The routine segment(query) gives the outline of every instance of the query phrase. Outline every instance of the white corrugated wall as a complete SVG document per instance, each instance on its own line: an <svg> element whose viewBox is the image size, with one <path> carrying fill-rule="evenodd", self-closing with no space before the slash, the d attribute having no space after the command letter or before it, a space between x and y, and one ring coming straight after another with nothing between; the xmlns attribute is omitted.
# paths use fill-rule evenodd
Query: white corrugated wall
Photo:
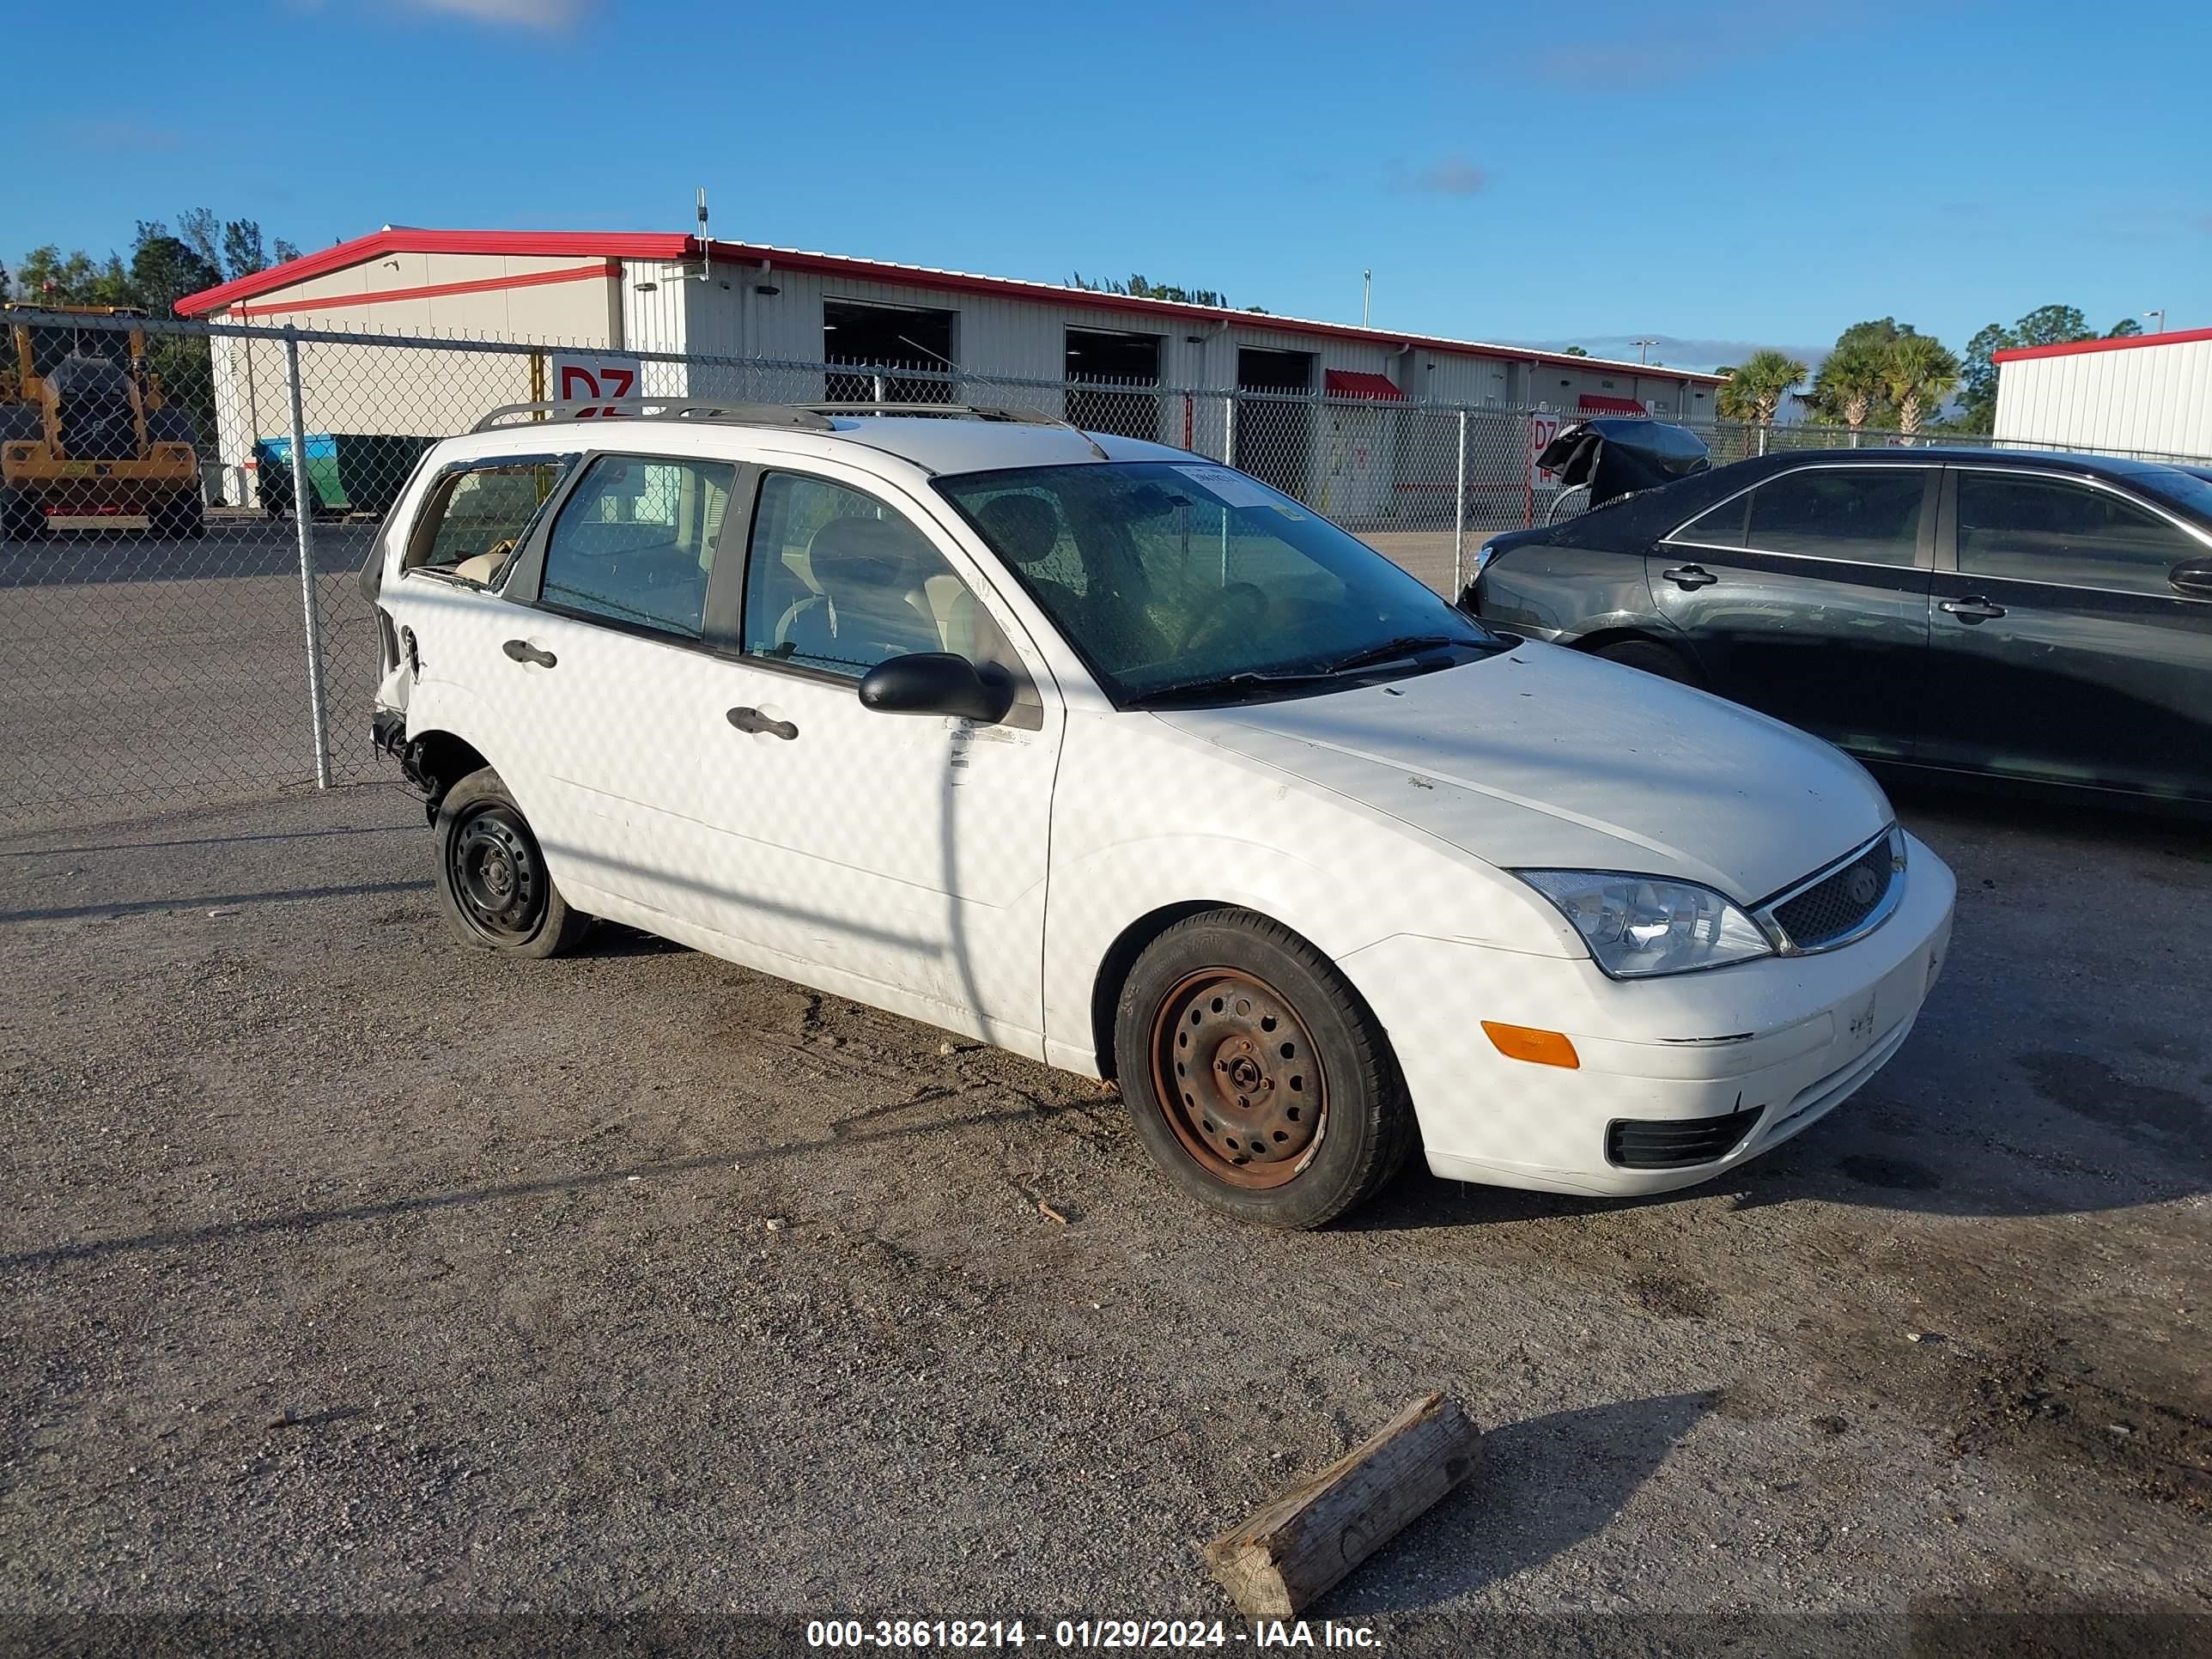
<svg viewBox="0 0 2212 1659"><path fill-rule="evenodd" d="M2154 339L2140 345L2000 362L1995 433L1999 439L2190 456L2212 456L2212 335L2162 343Z"/></svg>

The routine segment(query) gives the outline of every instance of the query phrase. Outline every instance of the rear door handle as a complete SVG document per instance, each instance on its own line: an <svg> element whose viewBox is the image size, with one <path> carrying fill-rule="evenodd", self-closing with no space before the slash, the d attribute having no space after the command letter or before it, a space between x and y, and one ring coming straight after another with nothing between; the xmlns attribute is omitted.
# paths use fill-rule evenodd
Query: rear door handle
<svg viewBox="0 0 2212 1659"><path fill-rule="evenodd" d="M742 732L768 734L787 741L794 740L799 734L795 723L773 719L765 715L756 708L737 707L726 710L726 717L732 726Z"/></svg>
<svg viewBox="0 0 2212 1659"><path fill-rule="evenodd" d="M1698 564L1689 564L1668 568L1662 572L1663 577L1683 588L1692 590L1717 583L1720 580Z"/></svg>
<svg viewBox="0 0 2212 1659"><path fill-rule="evenodd" d="M532 664L550 669L556 665L557 659L555 653L537 647L526 640L507 640L503 646L503 651L509 659L518 663Z"/></svg>
<svg viewBox="0 0 2212 1659"><path fill-rule="evenodd" d="M1995 605L1980 596L1971 596L1964 599L1941 602L1938 608L1944 612L1954 616L1967 625L1974 625L1986 620L2002 617L2008 614L2004 607Z"/></svg>

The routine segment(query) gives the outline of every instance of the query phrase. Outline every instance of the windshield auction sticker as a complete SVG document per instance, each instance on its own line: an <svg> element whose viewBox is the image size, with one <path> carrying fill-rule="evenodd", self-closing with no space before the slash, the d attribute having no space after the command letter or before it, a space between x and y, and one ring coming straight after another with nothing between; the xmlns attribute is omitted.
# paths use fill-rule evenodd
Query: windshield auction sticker
<svg viewBox="0 0 2212 1659"><path fill-rule="evenodd" d="M1177 465L1174 469L1230 507L1267 507L1280 510L1285 504L1262 484L1228 467L1211 465Z"/></svg>

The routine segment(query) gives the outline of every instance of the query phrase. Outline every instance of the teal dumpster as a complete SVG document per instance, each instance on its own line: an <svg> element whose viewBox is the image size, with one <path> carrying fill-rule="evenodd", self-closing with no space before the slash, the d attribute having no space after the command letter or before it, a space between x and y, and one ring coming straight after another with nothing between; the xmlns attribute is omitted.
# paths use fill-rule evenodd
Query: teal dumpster
<svg viewBox="0 0 2212 1659"><path fill-rule="evenodd" d="M380 518L392 505L421 454L436 441L433 438L384 434L316 434L304 440L305 465L315 517L366 514ZM282 437L258 440L254 446L257 495L259 505L270 517L280 517L294 510L291 441Z"/></svg>

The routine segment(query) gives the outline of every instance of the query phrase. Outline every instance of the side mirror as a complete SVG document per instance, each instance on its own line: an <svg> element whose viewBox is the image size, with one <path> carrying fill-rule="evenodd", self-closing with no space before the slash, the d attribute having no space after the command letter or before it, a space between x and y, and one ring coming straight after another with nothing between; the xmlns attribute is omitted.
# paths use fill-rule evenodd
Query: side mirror
<svg viewBox="0 0 2212 1659"><path fill-rule="evenodd" d="M860 682L858 694L863 707L881 713L953 715L986 722L1000 721L1012 705L1012 690L1001 676L994 674L989 682L968 659L951 653L930 652L891 658L872 667Z"/></svg>
<svg viewBox="0 0 2212 1659"><path fill-rule="evenodd" d="M2181 592L2197 597L2212 598L2212 557L2185 562L2173 566L2168 574L2170 585Z"/></svg>

